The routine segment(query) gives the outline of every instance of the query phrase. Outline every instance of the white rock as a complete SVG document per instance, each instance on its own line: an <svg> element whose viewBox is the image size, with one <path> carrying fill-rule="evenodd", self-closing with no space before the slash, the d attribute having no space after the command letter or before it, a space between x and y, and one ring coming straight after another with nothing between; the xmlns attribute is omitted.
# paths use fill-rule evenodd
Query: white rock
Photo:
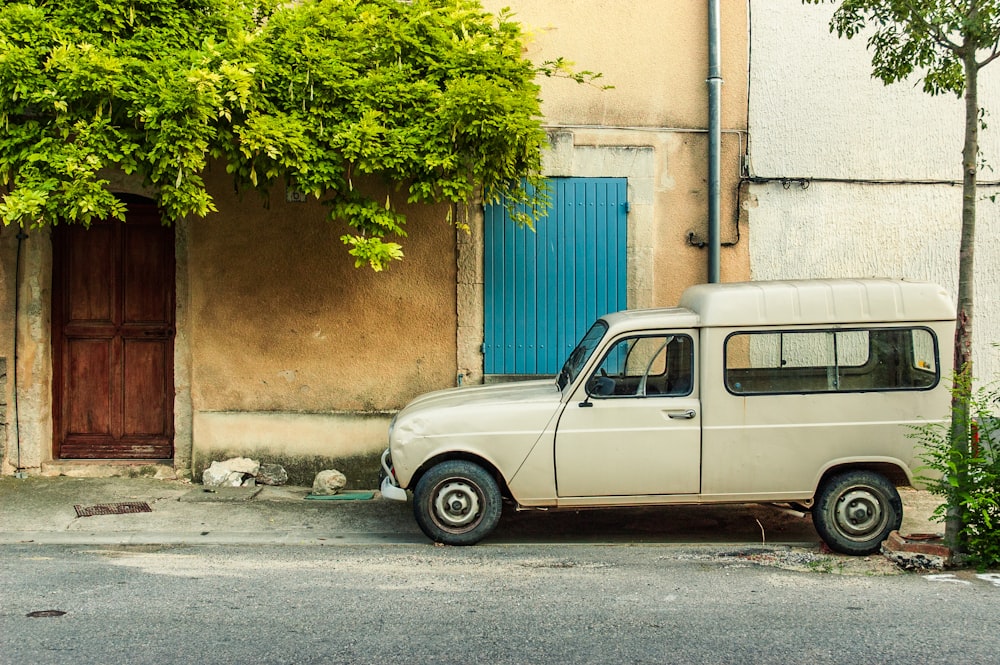
<svg viewBox="0 0 1000 665"><path fill-rule="evenodd" d="M346 476L341 472L337 470L322 470L315 476L313 486L313 494L322 495L334 495L338 493L346 486L347 480Z"/></svg>
<svg viewBox="0 0 1000 665"><path fill-rule="evenodd" d="M253 475L244 470L253 466L245 463L251 461L244 458L238 458L235 465L237 468L233 469L232 459L224 462L215 461L203 471L202 482L207 487L241 487L248 476L252 479ZM259 468L259 463L255 463Z"/></svg>
<svg viewBox="0 0 1000 665"><path fill-rule="evenodd" d="M258 473L260 466L259 461L241 457L239 458L231 458L222 463L231 471L253 476Z"/></svg>
<svg viewBox="0 0 1000 665"><path fill-rule="evenodd" d="M221 486L226 487L239 487L243 486L245 475L240 472L233 471L229 473Z"/></svg>
<svg viewBox="0 0 1000 665"><path fill-rule="evenodd" d="M219 462L213 462L209 467L204 470L202 478L203 484L207 487L218 487L223 486L231 471Z"/></svg>

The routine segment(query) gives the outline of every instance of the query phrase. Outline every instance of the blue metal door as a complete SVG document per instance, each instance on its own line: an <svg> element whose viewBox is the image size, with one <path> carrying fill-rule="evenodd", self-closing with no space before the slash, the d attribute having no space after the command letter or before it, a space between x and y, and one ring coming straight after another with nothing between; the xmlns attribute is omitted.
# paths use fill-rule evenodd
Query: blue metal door
<svg viewBox="0 0 1000 665"><path fill-rule="evenodd" d="M517 227L510 219L501 203L485 207L485 316L484 373L541 375L556 374L565 358L598 315L626 308L626 277L627 179L623 178L551 178L551 206L535 216L535 230Z"/></svg>

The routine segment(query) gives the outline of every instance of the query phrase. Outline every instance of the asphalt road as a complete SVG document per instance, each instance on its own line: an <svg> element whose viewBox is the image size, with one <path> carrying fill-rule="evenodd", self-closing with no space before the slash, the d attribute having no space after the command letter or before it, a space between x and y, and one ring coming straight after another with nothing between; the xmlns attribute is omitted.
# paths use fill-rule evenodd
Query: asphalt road
<svg viewBox="0 0 1000 665"><path fill-rule="evenodd" d="M944 577L897 573L873 561L844 575L843 559L796 548L560 545L510 545L451 548L426 545L303 547L133 547L12 545L0 547L3 587L0 593L0 663L207 663L828 663L996 663L1000 645L996 624L1000 601L1000 577L966 572Z"/></svg>

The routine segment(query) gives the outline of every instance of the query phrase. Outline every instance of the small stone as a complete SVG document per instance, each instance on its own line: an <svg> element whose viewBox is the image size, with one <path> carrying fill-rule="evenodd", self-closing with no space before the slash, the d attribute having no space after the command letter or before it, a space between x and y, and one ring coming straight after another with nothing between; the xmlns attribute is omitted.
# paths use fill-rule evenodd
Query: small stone
<svg viewBox="0 0 1000 665"><path fill-rule="evenodd" d="M346 476L338 470L322 470L315 477L313 485L313 494L320 495L334 495L338 493L346 486L347 480Z"/></svg>
<svg viewBox="0 0 1000 665"><path fill-rule="evenodd" d="M261 464L255 477L257 484L275 486L284 485L288 480L288 474L284 467L278 464Z"/></svg>

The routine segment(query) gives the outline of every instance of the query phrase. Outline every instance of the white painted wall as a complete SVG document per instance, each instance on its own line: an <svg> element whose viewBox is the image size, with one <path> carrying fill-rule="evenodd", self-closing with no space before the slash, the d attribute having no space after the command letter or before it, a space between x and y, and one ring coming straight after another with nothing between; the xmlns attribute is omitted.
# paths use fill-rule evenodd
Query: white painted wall
<svg viewBox="0 0 1000 665"><path fill-rule="evenodd" d="M798 182L753 184L745 204L748 212L752 278L757 280L802 277L878 276L933 280L956 292L962 187L944 184L912 184L904 181L961 180L963 102L953 97L931 97L922 92L916 80L887 86L871 78L871 65L864 38L840 39L828 29L834 5L802 5L801 0L751 0L751 47L749 115L751 175L766 178L820 178L898 181L894 184L810 182L805 189ZM985 198L1000 188L982 188L977 230L974 337L975 373L983 381L1000 379L1000 321L1000 205ZM1000 123L1000 63L981 70L980 103L995 114L994 124ZM981 152L994 169L980 172L981 180L1000 180L1000 132L988 128L981 136ZM948 354L951 340L942 340Z"/></svg>

